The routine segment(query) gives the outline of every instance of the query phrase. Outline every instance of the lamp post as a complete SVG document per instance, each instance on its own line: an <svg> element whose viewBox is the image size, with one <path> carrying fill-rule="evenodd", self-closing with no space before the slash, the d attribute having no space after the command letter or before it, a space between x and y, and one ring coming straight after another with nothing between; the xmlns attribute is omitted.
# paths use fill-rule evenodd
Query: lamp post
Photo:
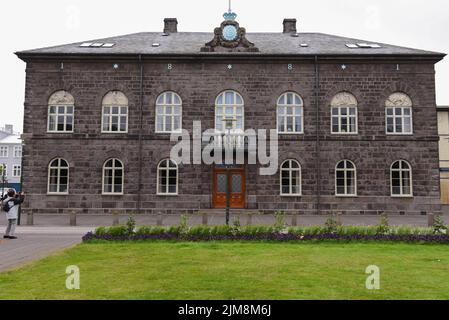
<svg viewBox="0 0 449 320"><path fill-rule="evenodd" d="M225 212L226 216L226 225L229 225L230 215L230 198L231 194L230 185L230 169L233 165L226 163L226 155L225 157L226 179L226 208ZM230 147L232 148L231 139L231 131L234 127L234 124L236 120L233 118L226 118L224 119L226 132L225 147L225 152L226 154L226 149Z"/></svg>

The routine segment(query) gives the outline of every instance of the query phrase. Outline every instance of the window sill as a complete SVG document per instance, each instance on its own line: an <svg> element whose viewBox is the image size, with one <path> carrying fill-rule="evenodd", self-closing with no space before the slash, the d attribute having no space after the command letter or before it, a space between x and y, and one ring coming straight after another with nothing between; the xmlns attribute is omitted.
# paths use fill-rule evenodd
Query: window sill
<svg viewBox="0 0 449 320"><path fill-rule="evenodd" d="M174 197L178 196L178 193L174 194L169 194L157 193L156 195L161 197L163 196Z"/></svg>
<svg viewBox="0 0 449 320"><path fill-rule="evenodd" d="M358 195L335 195L336 198L358 198Z"/></svg>
<svg viewBox="0 0 449 320"><path fill-rule="evenodd" d="M128 134L128 131L101 131L101 134Z"/></svg>
<svg viewBox="0 0 449 320"><path fill-rule="evenodd" d="M183 133L182 129L181 131L155 131L155 134L181 134Z"/></svg>
<svg viewBox="0 0 449 320"><path fill-rule="evenodd" d="M280 194L281 197L286 197L291 198L298 197L302 197L302 194Z"/></svg>
<svg viewBox="0 0 449 320"><path fill-rule="evenodd" d="M331 135L336 136L356 136L360 134L358 132L354 133L335 133L331 132Z"/></svg>
<svg viewBox="0 0 449 320"><path fill-rule="evenodd" d="M47 195L50 196L62 196L69 195L68 191L67 193L53 193L47 192Z"/></svg>
<svg viewBox="0 0 449 320"><path fill-rule="evenodd" d="M103 196L122 196L125 194L123 193L102 193Z"/></svg>
<svg viewBox="0 0 449 320"><path fill-rule="evenodd" d="M386 136L412 136L415 134L411 133L386 133Z"/></svg>
<svg viewBox="0 0 449 320"><path fill-rule="evenodd" d="M278 135L304 135L304 132L277 132Z"/></svg>
<svg viewBox="0 0 449 320"><path fill-rule="evenodd" d="M75 132L73 131L47 131L47 134L72 134Z"/></svg>

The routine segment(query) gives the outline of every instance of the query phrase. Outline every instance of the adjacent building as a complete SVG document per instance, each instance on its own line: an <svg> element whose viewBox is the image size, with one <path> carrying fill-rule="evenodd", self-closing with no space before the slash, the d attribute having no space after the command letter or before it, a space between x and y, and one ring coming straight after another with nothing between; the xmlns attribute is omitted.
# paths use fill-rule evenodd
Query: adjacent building
<svg viewBox="0 0 449 320"><path fill-rule="evenodd" d="M443 205L449 205L449 106L439 106L437 110L438 110L438 127L440 139L439 144L440 173L441 201Z"/></svg>
<svg viewBox="0 0 449 320"><path fill-rule="evenodd" d="M440 198L437 114L435 95L435 64L444 58L444 54L325 34L298 32L295 19L284 19L283 32L249 33L237 22L235 13L227 12L220 26L208 32L178 32L176 19L165 19L161 32L146 32L47 48L18 52L18 57L26 62L26 80L24 134L23 185L29 195L24 207L36 213L66 213L73 208L80 213L101 214L117 211L129 213L190 213L203 209L224 208L226 201L226 182L230 184L231 208L269 213L279 210L301 214L324 214L335 212L346 214L423 214L441 211ZM248 155L249 149L243 130L276 130L279 154L276 174L260 175L261 163L226 166L219 164L183 164L170 159L170 150L177 143L170 141L171 134L185 130L193 134L193 121L201 121L202 130L213 129L215 134L212 140L219 144L225 141L226 121L232 119L232 141Z"/></svg>
<svg viewBox="0 0 449 320"><path fill-rule="evenodd" d="M0 167L4 168L6 174L0 173L0 188L13 188L20 192L21 188L22 157L22 142L20 134L14 132L12 125L5 125L5 127L0 129ZM3 177L5 177L5 181L3 181ZM1 172L4 169L0 169Z"/></svg>

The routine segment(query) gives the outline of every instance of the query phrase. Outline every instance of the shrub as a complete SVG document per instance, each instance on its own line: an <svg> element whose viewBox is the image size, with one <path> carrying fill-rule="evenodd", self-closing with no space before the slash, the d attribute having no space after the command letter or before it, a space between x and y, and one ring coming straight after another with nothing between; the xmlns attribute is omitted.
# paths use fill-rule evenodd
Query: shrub
<svg viewBox="0 0 449 320"><path fill-rule="evenodd" d="M179 228L180 233L184 233L184 234L188 232L189 228L188 223L188 215L184 214L182 216L181 214Z"/></svg>
<svg viewBox="0 0 449 320"><path fill-rule="evenodd" d="M142 226L138 228L136 232L136 235L153 235L164 234L167 230L166 228L159 226Z"/></svg>
<svg viewBox="0 0 449 320"><path fill-rule="evenodd" d="M130 235L134 234L136 225L136 222L133 216L131 215L130 215L127 221L126 225L127 229L127 233Z"/></svg>
<svg viewBox="0 0 449 320"><path fill-rule="evenodd" d="M98 235L102 236L107 234L108 232L107 228L105 227L97 227L95 230L95 234Z"/></svg>
<svg viewBox="0 0 449 320"><path fill-rule="evenodd" d="M335 233L340 225L341 227L341 222L338 220L336 215L334 214L332 214L326 219L325 224L325 228L327 233Z"/></svg>
<svg viewBox="0 0 449 320"><path fill-rule="evenodd" d="M449 235L443 234L435 234L434 228L416 228L403 226L399 227L388 227L388 233L379 233L380 231L385 232L385 222L377 226L364 227L360 226L345 226L337 225L333 222L325 226L299 227L292 227L281 230L273 226L262 226L254 225L237 228L233 226L222 225L214 226L199 225L190 228L186 227L186 220L179 225L169 227L153 226L142 226L130 235L130 225L121 225L109 227L98 227L94 233L88 233L83 237L83 241L98 240L137 240L154 239L177 240L205 241L214 240L258 240L281 241L322 241L326 240L339 241L389 241L449 243Z"/></svg>
<svg viewBox="0 0 449 320"><path fill-rule="evenodd" d="M207 226L203 225L196 225L198 226L194 226L188 230L187 235L190 236L209 236L211 233L211 228Z"/></svg>
<svg viewBox="0 0 449 320"><path fill-rule="evenodd" d="M128 236L129 234L127 226L123 225L115 225L117 226L113 226L105 228L105 231L107 235L114 236Z"/></svg>
<svg viewBox="0 0 449 320"><path fill-rule="evenodd" d="M445 225L443 220L440 215L436 215L434 221L434 225L433 230L435 234L447 234L447 228Z"/></svg>
<svg viewBox="0 0 449 320"><path fill-rule="evenodd" d="M233 218L232 229L233 234L239 233L241 229L241 225L239 217L238 216Z"/></svg>
<svg viewBox="0 0 449 320"><path fill-rule="evenodd" d="M274 226L277 231L280 231L284 229L286 225L285 220L285 213L282 211L278 211L276 212L275 213L275 221Z"/></svg>
<svg viewBox="0 0 449 320"><path fill-rule="evenodd" d="M390 229L388 217L386 214L382 214L380 219L380 223L377 226L377 234L381 235L385 235L390 233Z"/></svg>

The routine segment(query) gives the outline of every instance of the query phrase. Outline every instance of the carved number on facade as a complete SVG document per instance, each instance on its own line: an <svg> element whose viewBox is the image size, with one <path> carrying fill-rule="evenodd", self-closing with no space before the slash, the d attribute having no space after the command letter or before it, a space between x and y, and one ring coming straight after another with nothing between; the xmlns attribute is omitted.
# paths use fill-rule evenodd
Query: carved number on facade
<svg viewBox="0 0 449 320"><path fill-rule="evenodd" d="M172 64L168 64L167 67L168 70L172 70L173 69L173 65Z"/></svg>
<svg viewBox="0 0 449 320"><path fill-rule="evenodd" d="M288 64L287 68L288 68L289 71L292 71L294 69L293 64Z"/></svg>

